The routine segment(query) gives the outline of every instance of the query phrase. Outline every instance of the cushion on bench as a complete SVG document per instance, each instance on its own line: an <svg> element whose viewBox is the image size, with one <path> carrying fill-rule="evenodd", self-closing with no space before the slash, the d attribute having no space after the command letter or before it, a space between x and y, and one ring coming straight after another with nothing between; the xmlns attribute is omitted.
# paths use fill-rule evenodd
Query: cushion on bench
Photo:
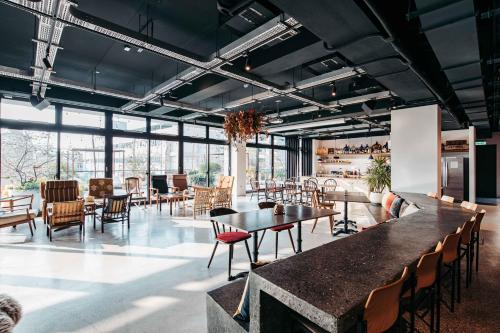
<svg viewBox="0 0 500 333"><path fill-rule="evenodd" d="M2 225L6 225L14 223L23 223L35 218L37 215L38 211L36 210L29 210L29 220L26 211L20 210L19 211L9 212L3 213L5 214L0 215L0 228Z"/></svg>

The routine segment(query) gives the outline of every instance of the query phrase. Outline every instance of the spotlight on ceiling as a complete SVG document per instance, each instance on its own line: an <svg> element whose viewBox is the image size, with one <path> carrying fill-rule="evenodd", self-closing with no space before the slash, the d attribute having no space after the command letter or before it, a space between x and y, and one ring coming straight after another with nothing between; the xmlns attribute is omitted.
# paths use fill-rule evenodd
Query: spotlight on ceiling
<svg viewBox="0 0 500 333"><path fill-rule="evenodd" d="M137 50L138 53L142 53L144 50L144 49L139 47Z"/></svg>
<svg viewBox="0 0 500 333"><path fill-rule="evenodd" d="M335 97L337 93L336 86L335 82L334 82L331 84L332 86L331 96Z"/></svg>
<svg viewBox="0 0 500 333"><path fill-rule="evenodd" d="M126 44L125 46L124 44L123 50L127 52L128 52L132 49L131 48L130 46Z"/></svg>
<svg viewBox="0 0 500 333"><path fill-rule="evenodd" d="M244 68L247 72L251 70L252 68L248 52L246 55L246 59Z"/></svg>
<svg viewBox="0 0 500 333"><path fill-rule="evenodd" d="M45 68L46 69L50 71L53 69L52 65L48 59L48 56L42 59L43 64Z"/></svg>

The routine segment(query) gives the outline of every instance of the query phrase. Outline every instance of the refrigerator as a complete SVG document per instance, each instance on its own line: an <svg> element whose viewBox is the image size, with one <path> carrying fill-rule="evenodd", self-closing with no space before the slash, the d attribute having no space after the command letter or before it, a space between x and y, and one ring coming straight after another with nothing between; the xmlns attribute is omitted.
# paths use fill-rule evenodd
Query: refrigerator
<svg viewBox="0 0 500 333"><path fill-rule="evenodd" d="M469 163L468 154L447 154L442 156L442 194L450 196L460 201L464 200L468 200L469 188L468 165Z"/></svg>

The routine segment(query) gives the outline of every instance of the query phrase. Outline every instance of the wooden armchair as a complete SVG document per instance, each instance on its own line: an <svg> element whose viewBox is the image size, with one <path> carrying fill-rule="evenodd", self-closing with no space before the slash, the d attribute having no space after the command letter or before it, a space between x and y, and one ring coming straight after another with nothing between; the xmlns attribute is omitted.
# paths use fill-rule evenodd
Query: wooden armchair
<svg viewBox="0 0 500 333"><path fill-rule="evenodd" d="M204 214L211 209L212 205L212 194L213 190L212 188L195 186L194 189L193 212L193 218L196 219L196 213Z"/></svg>
<svg viewBox="0 0 500 333"><path fill-rule="evenodd" d="M159 209L161 204L162 198L162 194L163 196L167 194L168 194L168 186L167 175L152 175L151 178L151 183L149 201L150 207L152 203L153 198L156 202L157 209Z"/></svg>
<svg viewBox="0 0 500 333"><path fill-rule="evenodd" d="M141 191L140 183L140 179L137 177L127 177L125 180L126 191L129 196L130 194L130 202L140 208L141 203L143 203L145 209L146 208L147 208L146 204L148 203L146 201L147 199L143 191Z"/></svg>
<svg viewBox="0 0 500 333"><path fill-rule="evenodd" d="M188 189L187 176L186 174L174 174L176 175L172 175L172 179L173 189L174 192L181 192Z"/></svg>
<svg viewBox="0 0 500 333"><path fill-rule="evenodd" d="M28 223L32 237L33 235L33 227L36 229L35 219L39 211L32 209L33 194L29 195L14 196L7 198L0 199L0 205L2 210L2 214L0 214L0 228L9 227L15 227L20 224Z"/></svg>
<svg viewBox="0 0 500 333"><path fill-rule="evenodd" d="M335 205L335 203L325 202L321 202L320 199L318 191L317 190L311 193L311 195L312 207L316 208L325 209L334 209ZM333 235L334 222L334 220L333 216L329 216L330 231ZM312 234L314 230L318 221L318 218L316 218L312 228L311 232Z"/></svg>
<svg viewBox="0 0 500 333"><path fill-rule="evenodd" d="M79 197L79 191L78 182L75 180L50 180L52 181L43 182L41 183L42 211L42 215L45 223L47 223L49 206L54 203L57 202L76 201Z"/></svg>
<svg viewBox="0 0 500 333"><path fill-rule="evenodd" d="M111 196L104 198L103 208L101 208L96 216L101 222L101 232L104 233L104 224L110 223L121 222L122 226L126 220L127 222L127 228L130 229L130 215L131 197L130 193L125 195L117 195Z"/></svg>
<svg viewBox="0 0 500 333"><path fill-rule="evenodd" d="M61 230L66 229L72 226L78 226L80 229L80 236L83 241L85 229L84 228L85 217L84 212L84 202L81 200L75 200L77 201L56 202L53 204L51 212L49 213L47 227L47 235L52 242L52 232Z"/></svg>

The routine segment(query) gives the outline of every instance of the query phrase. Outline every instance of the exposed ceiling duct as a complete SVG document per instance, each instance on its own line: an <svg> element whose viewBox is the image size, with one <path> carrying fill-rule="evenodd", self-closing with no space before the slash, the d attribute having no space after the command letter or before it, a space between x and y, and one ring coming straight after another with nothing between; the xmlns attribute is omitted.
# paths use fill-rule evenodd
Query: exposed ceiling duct
<svg viewBox="0 0 500 333"><path fill-rule="evenodd" d="M454 89L456 94L472 124L481 127L490 127L486 105L481 69L478 35L476 24L476 18L473 0L464 0L439 4L429 0L416 0L417 11L413 14L419 17L422 28L440 63L444 72ZM469 107L469 103L474 103L475 107ZM478 110L477 102L480 106Z"/></svg>
<svg viewBox="0 0 500 333"><path fill-rule="evenodd" d="M325 126L336 125L345 123L345 119L341 118L337 118L333 119L319 120L316 121L305 123L285 125L276 126L268 127L267 129L269 133L273 133L282 132L300 129L304 129Z"/></svg>

